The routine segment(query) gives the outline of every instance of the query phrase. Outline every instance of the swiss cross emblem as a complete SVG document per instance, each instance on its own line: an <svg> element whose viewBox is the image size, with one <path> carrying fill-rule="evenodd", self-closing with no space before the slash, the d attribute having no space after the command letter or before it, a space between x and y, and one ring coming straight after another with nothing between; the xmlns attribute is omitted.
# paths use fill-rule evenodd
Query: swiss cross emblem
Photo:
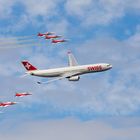
<svg viewBox="0 0 140 140"><path fill-rule="evenodd" d="M31 69L30 68L31 65L27 63L25 66L27 69Z"/></svg>

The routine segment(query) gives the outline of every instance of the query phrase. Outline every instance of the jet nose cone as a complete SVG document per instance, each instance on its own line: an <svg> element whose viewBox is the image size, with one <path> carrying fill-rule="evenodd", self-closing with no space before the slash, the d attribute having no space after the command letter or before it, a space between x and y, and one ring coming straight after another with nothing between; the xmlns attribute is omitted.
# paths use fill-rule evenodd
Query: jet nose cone
<svg viewBox="0 0 140 140"><path fill-rule="evenodd" d="M12 105L17 104L17 102L12 102Z"/></svg>
<svg viewBox="0 0 140 140"><path fill-rule="evenodd" d="M112 66L111 63L109 67L111 70Z"/></svg>
<svg viewBox="0 0 140 140"><path fill-rule="evenodd" d="M111 69L112 67L112 65L111 64L107 64L107 69Z"/></svg>

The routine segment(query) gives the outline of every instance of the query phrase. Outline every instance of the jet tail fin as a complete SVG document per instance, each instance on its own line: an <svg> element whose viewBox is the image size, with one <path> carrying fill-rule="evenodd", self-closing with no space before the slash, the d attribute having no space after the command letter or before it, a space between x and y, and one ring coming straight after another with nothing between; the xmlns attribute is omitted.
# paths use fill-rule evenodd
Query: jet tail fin
<svg viewBox="0 0 140 140"><path fill-rule="evenodd" d="M74 56L71 52L72 51L68 51L68 65L71 66L77 66L78 65L77 61Z"/></svg>
<svg viewBox="0 0 140 140"><path fill-rule="evenodd" d="M37 68L35 67L27 61L26 60L21 62L27 71L37 70Z"/></svg>

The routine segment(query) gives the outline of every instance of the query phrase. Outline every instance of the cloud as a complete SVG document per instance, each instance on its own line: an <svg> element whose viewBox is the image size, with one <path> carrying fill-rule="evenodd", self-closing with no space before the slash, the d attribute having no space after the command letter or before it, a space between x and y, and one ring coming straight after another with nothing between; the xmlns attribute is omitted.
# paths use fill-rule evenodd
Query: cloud
<svg viewBox="0 0 140 140"><path fill-rule="evenodd" d="M81 1L83 0L77 2L73 0L71 1L67 1L66 6L67 11L69 15L75 16L81 20L83 25L86 26L103 25L107 25L111 23L114 19L117 19L123 17L125 13L124 12L124 2L120 1L112 1L108 0L94 1L88 0L85 4L85 1Z"/></svg>
<svg viewBox="0 0 140 140"><path fill-rule="evenodd" d="M65 119L63 120L41 121L31 122L25 123L21 125L16 128L8 129L8 132L4 132L0 134L0 137L6 140L19 140L17 139L24 140L29 140L33 139L36 140L40 139L45 140L45 139L54 140L58 139L65 140L65 139L69 140L73 139L74 140L81 139L79 140L84 140L86 139L91 140L95 139L102 140L112 139L110 140L117 139L124 139L131 140L133 139L138 140L138 139L140 135L139 133L140 129L139 127L130 127L126 128L124 127L116 128L112 126L112 124L101 121L93 121L83 122L73 119Z"/></svg>
<svg viewBox="0 0 140 140"><path fill-rule="evenodd" d="M25 5L26 10L27 14L34 17L35 16L44 16L44 18L50 17L54 15L57 11L57 5L59 2L58 0L58 2L55 0L51 1L47 0L46 2L46 0L42 0L38 1L38 4L37 4L32 0L28 0L30 1L26 1L20 2Z"/></svg>
<svg viewBox="0 0 140 140"><path fill-rule="evenodd" d="M9 23L6 30L8 32L14 31L12 32L20 31L26 28L30 25L41 30L45 30L44 29L48 30L49 28L53 29L52 25L54 25L54 31L57 27L65 31L62 32L66 32L66 30L71 29L66 27L68 23L72 26L73 21L74 22L78 22L78 26L81 26L85 28L92 27L96 27L96 25L105 26L115 22L119 19L121 19L130 13L134 15L138 15L139 16L138 12L140 8L139 4L139 0L135 1L135 3L131 0L124 1L118 0L119 1L105 0L99 0L101 1L92 0L82 1L84 0L74 1L76 0L66 1L68 0L62 1L63 0L55 1L57 0L49 1L41 0L37 2L39 4L37 4L32 0L26 1L22 1L16 0L12 1L6 0L6 2L0 1L1 7L0 16L3 20L3 18L8 19ZM22 12L16 7L20 7L20 8L24 12ZM55 22L58 26L55 27ZM1 32L4 33L4 32L1 28ZM61 23L63 25L60 27ZM6 14L1 14L4 13ZM64 24L64 29L63 27Z"/></svg>
<svg viewBox="0 0 140 140"><path fill-rule="evenodd" d="M86 1L86 2L82 0L78 1L71 0L66 2L66 6L65 7L68 14L68 15L73 16L74 16L79 19L82 23L81 24L85 26L83 27L91 26L89 27L99 25L103 26L108 25L122 18L130 12L130 13L134 14L138 13L138 12L140 8L136 3L138 2L139 4L139 0L135 1L135 3L132 2L134 1L129 0L125 1L125 2L120 0L116 1L110 0L102 0L98 1L94 0L90 0Z"/></svg>
<svg viewBox="0 0 140 140"><path fill-rule="evenodd" d="M9 0L4 0L6 1L0 0L0 17L3 19L9 18L10 17L12 13L12 9L16 1L16 0L11 1Z"/></svg>
<svg viewBox="0 0 140 140"><path fill-rule="evenodd" d="M72 45L73 51L80 64L84 64L104 62L109 63L114 65L112 70L101 73L82 76L79 82L70 82L66 80L59 81L55 83L48 85L41 85L39 88L35 81L41 80L35 77L28 77L31 79L24 82L25 86L20 87L18 88L24 90L24 88L31 91L35 94L28 103L30 103L32 110L35 106L31 103L41 104L41 109L45 105L50 107L49 109L47 107L40 111L43 116L50 116L57 113L56 117L61 116L73 116L77 117L81 119L92 119L96 115L116 116L131 115L139 111L140 99L139 94L139 82L140 80L138 76L139 70L139 59L138 61L139 54L138 47L134 47L137 45L137 41L133 40L133 48L129 42L137 33L132 36L124 41L120 41L116 39L109 36L99 36L90 40L86 39L84 43L79 43ZM42 46L43 47L36 47L36 50L28 48L24 50L21 49L16 52L9 52L13 55L0 56L2 57L0 65L1 65L1 74L3 74L2 71L6 72L5 75L9 73L13 77L16 75L17 71L22 74L24 70L20 64L19 60L26 59L30 60L32 64L41 69L59 67L64 66L66 61L66 55L62 47L58 49L51 46L46 47ZM20 83L23 79L16 80L15 78L15 82L13 83L6 81L12 91L15 91L14 85ZM3 64L3 62L8 60L7 64ZM15 65L13 68L13 61L17 63ZM5 95L9 95L8 90ZM43 78L42 78L42 80L48 80ZM59 87L66 87L64 88L57 88ZM2 87L2 88L4 92L4 87ZM79 48L75 46L80 46ZM15 55L18 53L20 55Z"/></svg>
<svg viewBox="0 0 140 140"><path fill-rule="evenodd" d="M20 90L28 90L32 91L35 95L30 99L30 103L32 110L35 106L31 103L41 104L43 108L43 106L51 105L49 114L48 112L48 108L42 110L42 116L48 114L46 115L50 116L57 111L58 115L67 116L75 116L81 119L92 119L96 115L132 115L140 111L139 108L140 103L139 90L139 82L140 80L138 74L140 70L139 67L139 32L139 27L136 33L129 38L122 41L112 37L105 35L91 36L79 42L71 42L66 46L52 46L49 42L45 42L41 47L35 46L32 48L21 48L14 50L10 50L4 51L0 53L0 75L2 76L3 82L1 86L1 90L3 91L3 97L9 98L10 92L14 92ZM76 83L70 82L66 80L59 81L50 85L45 85L38 87L35 82L41 79L34 77L30 77L25 80L15 77L21 75L25 72L20 63L20 61L24 59L28 59L34 65L41 69L46 68L51 68L65 66L66 60L66 55L65 54L68 47L71 48L78 59L79 63L83 64L105 62L113 64L113 69L104 73L87 75L81 77L80 81ZM49 28L53 29L53 25L55 30L65 35L70 26L70 30L71 33L75 32L75 28L71 28L71 26L67 19L63 20L61 16L58 21L55 25L55 20L46 24ZM90 6L93 1L88 0L84 5L84 0L82 3L74 2L74 6L85 7L78 10L78 14L84 17L85 13L79 10L83 10ZM31 7L32 2L31 0L27 6L28 1L24 2L26 10L33 19L40 15L44 16L47 11L46 10L43 14L41 10L37 12L33 15L31 10L28 11L27 8ZM109 9L115 7L114 9L121 3L119 2L107 1L109 6L105 9ZM99 1L103 5L106 1ZM41 1L40 6L45 2ZM76 38L77 40L77 34L74 34ZM8 76L10 76L11 80L9 80ZM18 83L22 83L17 87ZM9 90L5 87L9 86ZM87 32L84 33L87 35ZM37 7L39 10L41 9Z"/></svg>
<svg viewBox="0 0 140 140"><path fill-rule="evenodd" d="M6 0L6 2L0 1L0 15L2 22L1 32L3 37L12 36L12 34L20 35L31 34L41 31L51 30L66 36L69 34L75 40L70 40L69 44L51 45L49 41L44 41L40 40L42 46L31 45L30 47L10 49L0 51L0 72L1 82L0 86L1 92L1 101L17 100L22 103L4 110L4 113L0 115L2 129L0 135L1 139L9 140L36 139L72 139L96 139L100 140L117 139L137 140L139 137L139 120L137 117L132 119L124 117L121 121L119 118L123 116L139 116L140 108L139 110L140 103L139 86L140 80L139 73L140 69L139 52L139 39L140 35L139 30L139 26L136 27L136 32L131 36L122 40L115 38L97 30L92 32L93 27L97 25L105 26L117 21L119 19L130 13L139 17L139 13L138 12L140 8L138 0L134 2L130 0L124 2L119 0L118 1L106 0L95 1L89 0L85 1L81 0L77 1L72 0L70 1L47 1L43 0L34 2L33 0L25 1L14 0L13 2ZM81 76L80 82L70 82L65 79L49 85L38 85L35 83L39 80L49 80L45 78L30 77L20 78L19 76L24 74L25 70L21 65L20 61L24 59L28 60L39 69L45 69L66 66L67 62L66 53L68 48L71 49L78 60L79 64L84 64L104 62L113 64L113 69L102 73L85 75ZM29 97L15 100L14 95L16 91L31 91L34 95ZM115 119L103 121L102 119L106 119L109 116L117 117ZM17 38L11 41L13 43L18 44ZM7 38L3 43L11 43ZM73 119L65 119L69 117L77 118L77 120ZM101 118L101 120L96 121L94 118ZM22 12L16 9L17 7L23 10ZM84 28L91 28L90 32ZM85 122L78 120L86 120Z"/></svg>

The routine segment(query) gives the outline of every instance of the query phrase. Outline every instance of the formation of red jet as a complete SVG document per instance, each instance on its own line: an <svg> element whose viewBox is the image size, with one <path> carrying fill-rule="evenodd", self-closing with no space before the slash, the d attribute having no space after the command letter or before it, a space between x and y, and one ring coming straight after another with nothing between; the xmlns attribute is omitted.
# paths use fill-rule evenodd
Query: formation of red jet
<svg viewBox="0 0 140 140"><path fill-rule="evenodd" d="M63 37L59 35L54 35L54 33L52 32L47 32L45 33L38 33L38 35L36 36L41 37L45 37L43 38L47 40L52 39L51 43L59 43L66 42L69 40L63 39L57 39Z"/></svg>
<svg viewBox="0 0 140 140"><path fill-rule="evenodd" d="M51 39L51 43L59 43L66 42L69 40L63 39L57 39L62 37L63 36L57 35L56 36L54 32L47 32L45 33L38 33L37 36L40 37L44 37L44 39L49 40ZM0 102L0 107L6 107L11 106L17 104L17 102L13 102L9 101L10 102ZM27 92L18 92L20 93L16 93L15 96L16 97L23 97L33 95L31 93Z"/></svg>
<svg viewBox="0 0 140 140"><path fill-rule="evenodd" d="M13 102L9 101L7 102L0 102L0 107L7 107L17 104L19 102ZM23 92L21 93L17 93L16 92L15 97L23 97L27 96L32 95L31 93L27 92Z"/></svg>

